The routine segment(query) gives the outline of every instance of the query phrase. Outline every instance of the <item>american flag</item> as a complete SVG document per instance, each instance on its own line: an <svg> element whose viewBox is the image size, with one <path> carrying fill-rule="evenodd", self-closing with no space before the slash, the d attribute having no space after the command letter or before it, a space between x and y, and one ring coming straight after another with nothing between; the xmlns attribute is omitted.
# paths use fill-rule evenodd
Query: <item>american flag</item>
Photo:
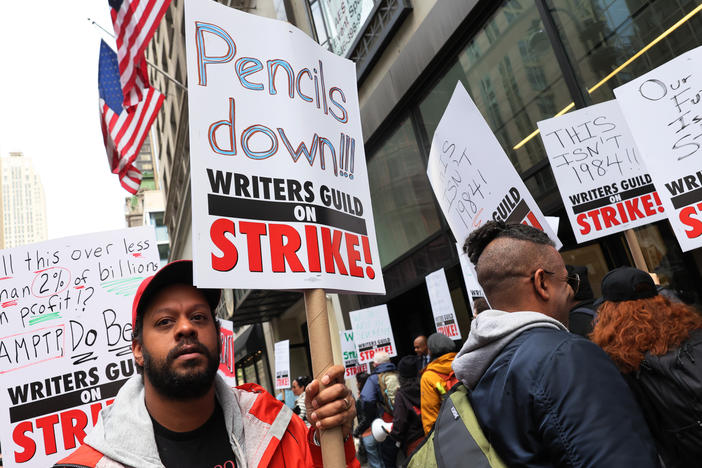
<svg viewBox="0 0 702 468"><path fill-rule="evenodd" d="M120 74L117 55L105 42L101 40L99 64L99 74L100 118L104 141L110 166L112 172L119 175L122 186L133 195L138 191L142 177L141 173L133 164L153 122L163 102L164 96L156 89L148 87L143 90L143 97L137 104L129 108L123 107L123 91L120 84Z"/></svg>
<svg viewBox="0 0 702 468"><path fill-rule="evenodd" d="M144 52L159 23L169 6L171 0L108 0L111 10L111 15L116 38L119 61L120 80L124 99L124 107L131 107L142 100L142 96L149 87L149 82Z"/></svg>

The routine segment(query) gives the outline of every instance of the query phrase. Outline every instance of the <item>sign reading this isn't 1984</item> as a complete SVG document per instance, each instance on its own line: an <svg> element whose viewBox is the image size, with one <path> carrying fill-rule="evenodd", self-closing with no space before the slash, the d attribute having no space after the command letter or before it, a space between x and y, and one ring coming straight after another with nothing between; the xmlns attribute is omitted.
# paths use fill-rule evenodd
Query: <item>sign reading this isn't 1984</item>
<svg viewBox="0 0 702 468"><path fill-rule="evenodd" d="M557 117L538 122L542 139L570 221L577 240L583 242L660 220L665 218L663 206L616 100L611 100Z"/></svg>
<svg viewBox="0 0 702 468"><path fill-rule="evenodd" d="M462 84L458 82L450 101L433 136L427 171L433 190L457 242L463 242L471 232L489 220L526 224L539 228L549 235L559 249L561 244L521 179L475 104Z"/></svg>
<svg viewBox="0 0 702 468"><path fill-rule="evenodd" d="M209 0L190 0L184 5L189 89L190 142L195 280L199 286L268 289L323 289L353 292L384 293L368 184L356 83L355 64L328 51L290 24L244 13Z"/></svg>

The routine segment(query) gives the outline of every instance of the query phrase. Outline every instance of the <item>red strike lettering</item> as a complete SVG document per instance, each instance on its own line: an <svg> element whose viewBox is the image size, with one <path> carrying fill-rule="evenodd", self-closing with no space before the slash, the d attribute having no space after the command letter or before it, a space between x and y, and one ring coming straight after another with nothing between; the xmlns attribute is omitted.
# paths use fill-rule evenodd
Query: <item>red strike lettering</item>
<svg viewBox="0 0 702 468"><path fill-rule="evenodd" d="M12 430L12 440L19 450L14 450L14 459L16 463L25 463L33 458L37 450L37 445L34 438L35 428L43 440L44 450L44 455L50 455L57 452L57 425L59 425L64 449L69 450L82 443L86 434L85 429L88 424L88 414L81 409L70 409L62 412L39 417L33 421L29 420L20 422ZM102 408L102 402L90 404L91 419L93 426L97 420L97 414ZM104 405L111 405L114 399L106 400Z"/></svg>
<svg viewBox="0 0 702 468"><path fill-rule="evenodd" d="M437 328L437 332L445 335L449 337L458 336L458 333L457 328L455 324L445 326L441 326Z"/></svg>
<svg viewBox="0 0 702 468"><path fill-rule="evenodd" d="M664 211L663 207L659 204L653 194L649 193L632 199L619 202L614 205L607 206L576 215L576 221L580 229L580 235L588 235L592 230L599 231L621 225L621 224L655 215Z"/></svg>
<svg viewBox="0 0 702 468"><path fill-rule="evenodd" d="M233 221L226 219L218 219L211 225L210 232L210 236L215 246L223 252L221 258L213 253L211 255L212 267L218 271L229 271L236 266L238 259L237 251L233 244L229 242L224 234L229 233L235 237L235 225Z"/></svg>
<svg viewBox="0 0 702 468"><path fill-rule="evenodd" d="M270 250L270 270L275 273L294 272L322 272L322 258L325 273L348 275L360 278L367 277L371 279L375 278L367 237L326 227L319 227L315 225L304 225L304 249L301 234L295 227L285 224L266 223L246 221L238 221L239 234L245 238L247 251L249 272L262 272L264 265L262 243L267 240ZM211 253L212 267L218 271L229 271L237 265L238 251L232 240L236 237L236 224L233 220L221 218L213 222L210 229L210 235L214 245L222 254ZM342 245L345 246L345 256L342 252ZM361 265L364 260L366 264L365 270ZM301 255L306 250L307 256ZM307 264L302 264L305 259Z"/></svg>
<svg viewBox="0 0 702 468"><path fill-rule="evenodd" d="M691 229L685 231L686 236L691 239L699 237L702 233L702 220L698 217L694 217L702 212L702 203L698 203L695 205L688 206L680 210L679 215L680 222Z"/></svg>

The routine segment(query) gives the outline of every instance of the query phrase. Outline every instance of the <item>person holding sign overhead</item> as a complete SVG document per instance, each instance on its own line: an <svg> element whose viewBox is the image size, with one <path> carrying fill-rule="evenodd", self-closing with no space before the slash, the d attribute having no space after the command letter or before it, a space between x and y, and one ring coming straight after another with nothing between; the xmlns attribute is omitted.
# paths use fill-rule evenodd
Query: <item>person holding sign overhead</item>
<svg viewBox="0 0 702 468"><path fill-rule="evenodd" d="M344 446L347 467L359 467L350 433L355 415L355 406L349 390L343 383L343 366L332 366L320 380L326 389L320 391L320 381L314 380L306 388L305 406L312 427L308 429L300 418L294 417L292 411L255 383L230 388L217 373L220 352L219 325L214 313L220 299L220 290L193 287L193 264L189 259L170 263L140 284L133 302L132 321L133 332L132 351L139 372L124 384L111 405L102 410L96 425L77 450L59 462L56 467L132 466L137 467L198 467L231 466L242 467L323 466L318 432L341 425L346 441Z"/></svg>

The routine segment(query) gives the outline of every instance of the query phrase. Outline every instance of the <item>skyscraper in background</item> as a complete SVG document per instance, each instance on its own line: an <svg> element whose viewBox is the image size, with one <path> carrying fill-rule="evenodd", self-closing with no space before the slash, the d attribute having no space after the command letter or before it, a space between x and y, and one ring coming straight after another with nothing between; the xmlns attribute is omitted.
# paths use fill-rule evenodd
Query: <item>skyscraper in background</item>
<svg viewBox="0 0 702 468"><path fill-rule="evenodd" d="M20 152L11 152L8 157L0 157L0 166L1 178L0 182L2 197L2 237L0 241L3 249L46 240L48 232L46 206L44 190L39 175L35 172L30 159L26 157Z"/></svg>

